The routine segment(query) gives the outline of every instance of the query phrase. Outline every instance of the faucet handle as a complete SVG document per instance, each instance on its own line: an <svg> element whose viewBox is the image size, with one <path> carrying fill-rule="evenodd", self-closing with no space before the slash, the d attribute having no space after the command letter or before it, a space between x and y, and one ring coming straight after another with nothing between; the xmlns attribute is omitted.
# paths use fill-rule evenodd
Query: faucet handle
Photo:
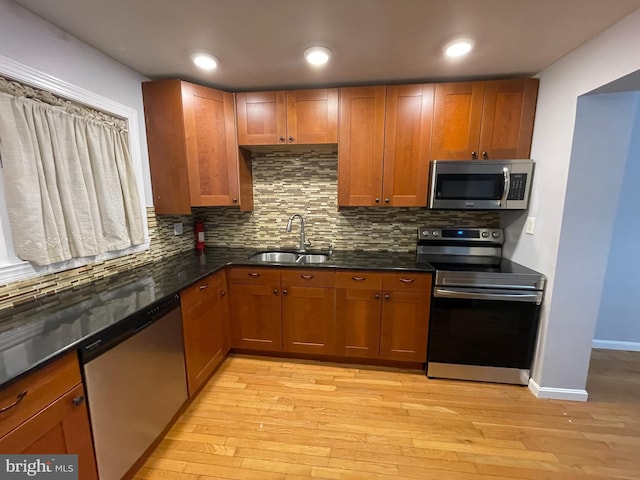
<svg viewBox="0 0 640 480"><path fill-rule="evenodd" d="M312 244L312 242L305 237L304 244L306 246L311 246Z"/></svg>
<svg viewBox="0 0 640 480"><path fill-rule="evenodd" d="M328 245L328 249L329 257L332 257L334 248L333 242Z"/></svg>

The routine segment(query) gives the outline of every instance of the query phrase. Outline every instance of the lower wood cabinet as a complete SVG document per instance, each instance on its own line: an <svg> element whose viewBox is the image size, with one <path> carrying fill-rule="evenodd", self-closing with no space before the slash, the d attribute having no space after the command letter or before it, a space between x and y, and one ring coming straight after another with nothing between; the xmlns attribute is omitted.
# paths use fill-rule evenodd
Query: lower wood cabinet
<svg viewBox="0 0 640 480"><path fill-rule="evenodd" d="M181 296L181 304L183 323L183 330L185 349L185 358L189 396L193 396L204 384L215 370L223 361L229 351L228 326L228 304L227 299L226 276L224 271L220 271L182 291Z"/></svg>
<svg viewBox="0 0 640 480"><path fill-rule="evenodd" d="M366 271L343 272L336 273L336 354L342 356L368 358L378 358L388 360L414 362L426 362L426 356L431 287L431 275L410 273L378 273Z"/></svg>
<svg viewBox="0 0 640 480"><path fill-rule="evenodd" d="M83 386L76 353L73 352L9 386L4 388L0 394L0 408L11 407L5 410L0 418L0 452L7 454L78 454L79 479L98 480L92 440Z"/></svg>

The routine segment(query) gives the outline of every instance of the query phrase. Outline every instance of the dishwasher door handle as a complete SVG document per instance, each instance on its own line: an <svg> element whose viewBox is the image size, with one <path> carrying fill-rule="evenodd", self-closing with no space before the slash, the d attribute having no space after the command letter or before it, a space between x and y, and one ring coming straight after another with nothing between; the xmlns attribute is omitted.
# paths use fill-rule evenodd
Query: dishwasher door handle
<svg viewBox="0 0 640 480"><path fill-rule="evenodd" d="M542 292L534 292L520 293L513 291L487 291L452 289L437 287L434 290L434 297L441 298L499 301L511 301L533 303L540 305L542 301Z"/></svg>

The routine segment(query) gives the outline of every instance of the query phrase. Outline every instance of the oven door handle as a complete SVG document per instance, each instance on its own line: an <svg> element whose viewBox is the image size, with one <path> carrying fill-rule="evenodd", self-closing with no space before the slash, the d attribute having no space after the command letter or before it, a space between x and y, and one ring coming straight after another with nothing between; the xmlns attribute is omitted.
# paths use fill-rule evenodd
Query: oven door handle
<svg viewBox="0 0 640 480"><path fill-rule="evenodd" d="M434 290L434 297L443 298L471 299L476 300L509 301L523 302L541 304L542 300L542 292L528 293L502 292L484 292L456 290L448 289L437 287Z"/></svg>

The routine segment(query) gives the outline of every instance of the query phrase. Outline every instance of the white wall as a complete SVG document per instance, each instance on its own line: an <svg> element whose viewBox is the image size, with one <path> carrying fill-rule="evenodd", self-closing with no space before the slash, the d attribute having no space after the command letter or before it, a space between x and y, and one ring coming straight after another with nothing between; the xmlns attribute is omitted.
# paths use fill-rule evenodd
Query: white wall
<svg viewBox="0 0 640 480"><path fill-rule="evenodd" d="M0 54L28 66L137 110L139 126L141 155L143 166L145 197L148 206L152 206L152 200L141 88L141 82L147 79L17 5L9 0L0 0Z"/></svg>
<svg viewBox="0 0 640 480"><path fill-rule="evenodd" d="M639 186L640 172L640 105L637 110L630 143L613 231L598 318L596 327L594 344L605 347L640 350L640 299L638 295L640 291L640 252L638 246L640 235L640 190ZM640 104L640 94L635 93L636 105Z"/></svg>
<svg viewBox="0 0 640 480"><path fill-rule="evenodd" d="M526 235L522 229L522 221L513 221L506 232L509 241L504 252L516 261L545 274L549 278L541 318L541 328L532 377L543 388L561 388L582 390L589 359L585 354L591 342L594 325L575 323L576 319L564 316L562 309L554 309L556 290L555 280L565 204L578 97L607 83L640 69L640 24L640 9L636 11L567 55L540 73L540 85L531 156L537 163L529 214L537 218L535 236ZM580 295L570 298L559 298L564 302L580 302ZM586 332L576 339L576 329ZM562 292L563 295L573 295L578 292Z"/></svg>

